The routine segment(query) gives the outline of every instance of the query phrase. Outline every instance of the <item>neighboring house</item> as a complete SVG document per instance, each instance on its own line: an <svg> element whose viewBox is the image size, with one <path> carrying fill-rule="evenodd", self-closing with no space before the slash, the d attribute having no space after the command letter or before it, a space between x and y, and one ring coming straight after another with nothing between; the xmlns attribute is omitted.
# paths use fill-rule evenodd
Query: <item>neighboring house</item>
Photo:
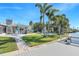
<svg viewBox="0 0 79 59"><path fill-rule="evenodd" d="M34 32L34 31L32 27L33 26L28 26L27 28L27 32L30 33Z"/></svg>
<svg viewBox="0 0 79 59"><path fill-rule="evenodd" d="M4 32L5 31L4 28L5 26L0 24L0 34Z"/></svg>
<svg viewBox="0 0 79 59"><path fill-rule="evenodd" d="M11 34L17 33L20 34L26 34L27 32L27 27L24 25L18 25L20 24L17 25L12 23L12 20L8 19L6 20L6 24L0 24L0 34L4 33Z"/></svg>

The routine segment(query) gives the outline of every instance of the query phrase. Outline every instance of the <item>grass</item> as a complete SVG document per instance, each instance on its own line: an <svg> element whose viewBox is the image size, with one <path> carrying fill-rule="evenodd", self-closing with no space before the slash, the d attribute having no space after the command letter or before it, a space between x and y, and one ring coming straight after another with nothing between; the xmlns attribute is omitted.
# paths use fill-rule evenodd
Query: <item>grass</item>
<svg viewBox="0 0 79 59"><path fill-rule="evenodd" d="M30 47L38 45L52 41L56 40L61 36L57 35L51 35L47 37L43 37L43 35L35 33L34 34L26 35L28 36L23 36L22 38Z"/></svg>
<svg viewBox="0 0 79 59"><path fill-rule="evenodd" d="M0 37L0 54L8 52L14 51L18 49L14 38L8 37Z"/></svg>

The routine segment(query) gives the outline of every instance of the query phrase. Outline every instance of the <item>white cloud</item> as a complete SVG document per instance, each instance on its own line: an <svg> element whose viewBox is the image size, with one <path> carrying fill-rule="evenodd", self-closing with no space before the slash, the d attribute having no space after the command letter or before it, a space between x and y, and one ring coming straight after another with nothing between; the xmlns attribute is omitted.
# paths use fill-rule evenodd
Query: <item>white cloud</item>
<svg viewBox="0 0 79 59"><path fill-rule="evenodd" d="M70 4L66 3L64 3L59 6L58 7L60 11L65 11L63 12L71 10L72 9L78 5L78 4L71 3L73 4L69 3Z"/></svg>
<svg viewBox="0 0 79 59"><path fill-rule="evenodd" d="M0 7L0 9L12 9L21 10L23 8L21 7Z"/></svg>

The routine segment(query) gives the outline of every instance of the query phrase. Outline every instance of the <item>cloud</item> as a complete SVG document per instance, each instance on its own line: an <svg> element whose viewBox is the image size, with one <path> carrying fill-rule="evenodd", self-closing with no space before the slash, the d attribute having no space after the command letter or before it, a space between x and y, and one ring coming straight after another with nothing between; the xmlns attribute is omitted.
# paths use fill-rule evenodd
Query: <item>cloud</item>
<svg viewBox="0 0 79 59"><path fill-rule="evenodd" d="M0 10L3 9L1 10L6 9L12 9L21 10L23 8L21 7L0 7Z"/></svg>
<svg viewBox="0 0 79 59"><path fill-rule="evenodd" d="M61 12L64 12L69 11L77 6L78 6L78 4L74 4L73 2L73 4L69 3L64 3L58 6L58 7Z"/></svg>

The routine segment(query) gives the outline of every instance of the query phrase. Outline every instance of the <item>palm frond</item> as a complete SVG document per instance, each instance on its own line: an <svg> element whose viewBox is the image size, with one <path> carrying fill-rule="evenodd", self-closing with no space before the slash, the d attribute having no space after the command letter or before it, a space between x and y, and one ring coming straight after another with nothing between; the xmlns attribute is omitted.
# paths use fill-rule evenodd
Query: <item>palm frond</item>
<svg viewBox="0 0 79 59"><path fill-rule="evenodd" d="M51 13L55 13L59 11L58 9L53 9L52 8Z"/></svg>
<svg viewBox="0 0 79 59"><path fill-rule="evenodd" d="M42 4L40 3L36 3L35 6L41 9L42 8Z"/></svg>
<svg viewBox="0 0 79 59"><path fill-rule="evenodd" d="M46 3L44 3L43 5L44 9L48 4Z"/></svg>
<svg viewBox="0 0 79 59"><path fill-rule="evenodd" d="M52 5L48 5L48 3L45 7L44 12L45 12L51 8L52 8Z"/></svg>

